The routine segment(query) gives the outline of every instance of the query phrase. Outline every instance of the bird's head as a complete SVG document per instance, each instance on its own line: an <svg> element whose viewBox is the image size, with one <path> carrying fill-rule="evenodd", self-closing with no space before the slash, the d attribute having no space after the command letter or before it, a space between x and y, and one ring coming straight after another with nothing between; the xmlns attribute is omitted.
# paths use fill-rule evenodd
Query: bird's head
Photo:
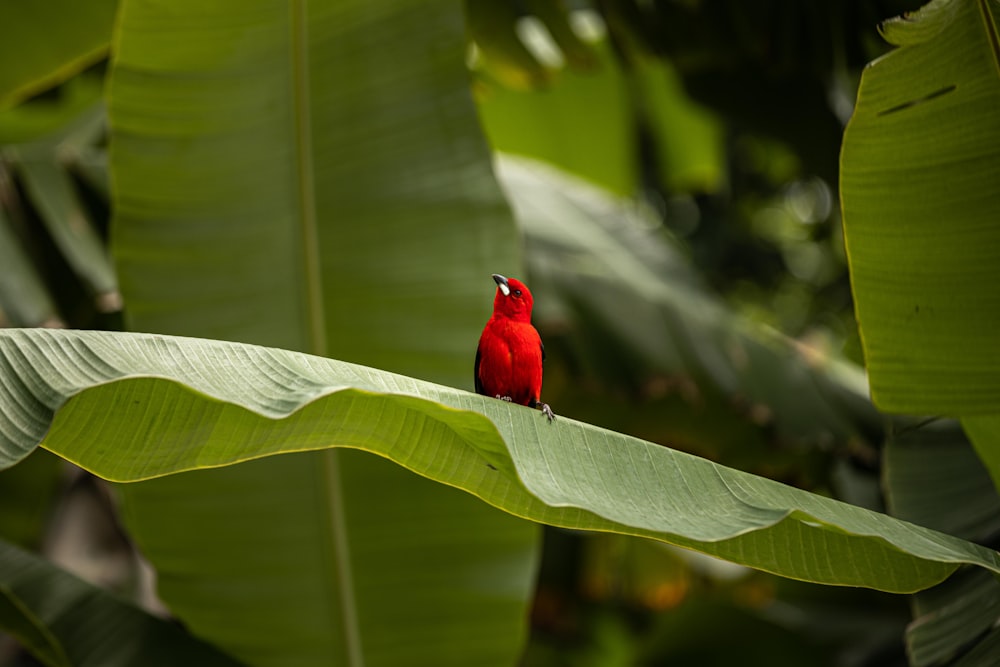
<svg viewBox="0 0 1000 667"><path fill-rule="evenodd" d="M504 316L510 319L519 321L530 322L533 303L532 295L526 286L517 279L507 278L498 274L493 274L492 278L497 283L497 290L494 301L494 314Z"/></svg>

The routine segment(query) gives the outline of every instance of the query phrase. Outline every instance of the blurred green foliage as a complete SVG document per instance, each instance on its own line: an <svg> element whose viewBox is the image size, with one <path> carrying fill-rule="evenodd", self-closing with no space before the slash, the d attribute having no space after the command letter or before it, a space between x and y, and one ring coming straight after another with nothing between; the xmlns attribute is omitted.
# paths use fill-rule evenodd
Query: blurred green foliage
<svg viewBox="0 0 1000 667"><path fill-rule="evenodd" d="M551 0L476 2L466 1L472 85L486 133L496 150L541 159L635 202L645 213L646 234L681 254L704 293L718 296L736 316L780 330L811 353L862 363L845 257L838 197L838 163L843 125L851 112L861 68L889 48L877 35L878 22L920 6L915 0L843 0L818 4L784 0L690 0L566 2ZM548 530L532 620L533 634L524 665L815 664L849 666L906 664L902 633L909 616L904 599L860 591L825 589L756 573L721 569L641 540ZM795 411L795 405L768 405L719 388L698 375L665 373L612 335L565 290L548 300L568 302L548 311L539 298L538 322L547 343L546 398L563 412L860 504L880 508L882 425L867 415L844 436L789 441L775 424L774 411ZM90 237L105 240L109 213L101 87L102 65L48 90L0 114L0 223L7 268L23 267L23 276L0 302L3 324L121 328L115 290L74 267L75 243L58 243L58 219L83 216ZM37 545L46 510L0 519L6 538ZM30 476L38 475L44 488L57 487L51 467L42 458L2 488L5 497L20 497ZM550 247L528 232L528 264L541 285ZM933 457L929 471L900 456L906 437L894 440L893 473L917 471L938 479ZM57 166L47 185L32 186L31 162ZM931 616L952 598L928 595L919 600L917 612ZM47 216L46 203L59 199L76 203ZM70 56L76 72L91 63L92 54ZM927 488L895 478L891 490ZM950 432L930 448L945 440L967 446L963 436ZM952 498L934 506L967 511ZM974 458L962 459L976 477L981 473ZM988 543L995 533L986 529L975 537ZM90 251L82 265L104 261ZM983 611L971 604L960 619ZM993 503L985 490L976 501ZM934 521L917 512L912 521Z"/></svg>

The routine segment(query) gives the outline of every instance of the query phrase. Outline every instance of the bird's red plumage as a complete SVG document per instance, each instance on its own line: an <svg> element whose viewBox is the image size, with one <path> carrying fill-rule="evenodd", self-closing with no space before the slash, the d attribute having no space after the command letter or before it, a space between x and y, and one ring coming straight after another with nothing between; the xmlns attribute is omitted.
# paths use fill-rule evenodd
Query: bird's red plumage
<svg viewBox="0 0 1000 667"><path fill-rule="evenodd" d="M494 312L484 328L477 351L475 371L476 389L478 393L532 407L541 407L552 420L551 410L540 401L542 378L543 347L539 334L530 322L533 299L527 287L518 280L494 276L498 286L494 302ZM508 290L506 294L501 287L501 280Z"/></svg>
<svg viewBox="0 0 1000 667"><path fill-rule="evenodd" d="M542 366L541 343L538 333L530 323L517 322L493 315L485 327L479 343L479 366L477 374L485 395L508 400L523 405L534 405L540 398L542 378Z"/></svg>

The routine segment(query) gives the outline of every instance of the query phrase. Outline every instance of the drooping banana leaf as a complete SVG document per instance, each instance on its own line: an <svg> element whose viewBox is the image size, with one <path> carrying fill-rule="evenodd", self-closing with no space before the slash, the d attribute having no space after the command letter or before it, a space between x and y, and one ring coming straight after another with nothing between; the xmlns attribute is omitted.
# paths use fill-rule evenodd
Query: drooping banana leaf
<svg viewBox="0 0 1000 667"><path fill-rule="evenodd" d="M539 411L369 368L292 352L224 342L138 334L36 330L0 331L5 440L2 448L7 464L39 444L109 479L129 481L224 465L278 453L342 447L367 450L446 485L460 488L512 514L544 523L588 530L605 530L651 537L793 578L899 592L916 591L940 582L964 562L1000 572L998 553L951 536L744 473L686 454L563 418L549 424Z"/></svg>

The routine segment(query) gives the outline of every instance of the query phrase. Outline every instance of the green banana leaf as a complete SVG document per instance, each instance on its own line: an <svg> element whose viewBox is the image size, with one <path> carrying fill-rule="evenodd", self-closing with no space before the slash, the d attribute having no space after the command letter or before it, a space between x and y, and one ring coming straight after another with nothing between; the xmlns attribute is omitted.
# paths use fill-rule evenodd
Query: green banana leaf
<svg viewBox="0 0 1000 667"><path fill-rule="evenodd" d="M71 175L57 163L54 154L35 158L17 154L17 173L56 246L80 280L97 299L112 303L118 302L115 272L103 241L94 225L89 221L83 205L76 191Z"/></svg>
<svg viewBox="0 0 1000 667"><path fill-rule="evenodd" d="M148 614L116 598L112 595L63 571L41 558L0 539L0 626L9 631L43 663L51 667L128 667L140 664L150 667L170 667L183 664L235 667L239 663L211 646L190 636L174 623Z"/></svg>
<svg viewBox="0 0 1000 667"><path fill-rule="evenodd" d="M974 541L986 541L1000 531L1000 499L986 468L956 422L952 420L940 420L918 428L900 429L901 433L890 438L884 453L884 485L889 510L894 516Z"/></svg>
<svg viewBox="0 0 1000 667"><path fill-rule="evenodd" d="M1000 187L1000 51L998 41L1000 7L995 0L933 0L921 10L884 24L884 37L898 48L870 65L863 74L856 108L845 132L841 158L841 185L846 242L858 317L875 403L885 411L956 416L995 414L1000 403L1000 349L997 345L1000 309L996 285L1000 283Z"/></svg>
<svg viewBox="0 0 1000 667"><path fill-rule="evenodd" d="M40 444L100 476L117 481L136 481L183 471L210 468L280 453L339 447L367 450L443 484L462 489L507 512L545 524L647 536L793 578L829 584L864 586L892 592L913 592L941 582L963 562L1000 573L1000 554L969 542L622 435L563 418L550 423L537 411L374 369L288 351L224 342L141 334L36 330L0 331L0 360L3 364L3 463L8 466Z"/></svg>
<svg viewBox="0 0 1000 667"><path fill-rule="evenodd" d="M945 665L951 667L995 666L1000 656L1000 629L995 628L1000 612L1000 584L995 577L982 570L962 570L943 584L913 596L913 609L914 621L908 626L905 638L910 664L916 667L930 667L936 665Z"/></svg>
<svg viewBox="0 0 1000 667"><path fill-rule="evenodd" d="M517 273L516 229L493 177L468 87L462 16L457 2L401 2L377 9L369 2L186 2L168 5L124 2L108 90L115 217L112 241L130 328L238 340L329 355L469 387L476 339L488 315L492 272ZM263 665L514 664L521 650L538 557L538 528L369 454L333 449L164 478L121 488L127 529L156 568L160 596L190 629L249 663ZM294 380L275 368L273 389ZM183 434L174 432L169 450L183 450Z"/></svg>
<svg viewBox="0 0 1000 667"><path fill-rule="evenodd" d="M0 273L0 309L5 317L15 325L26 326L35 326L58 321L55 306L40 277L28 258L4 209L0 207L0 264L5 268Z"/></svg>
<svg viewBox="0 0 1000 667"><path fill-rule="evenodd" d="M517 232L493 175L468 88L461 15L456 3L402 2L386 13L370 12L365 1L293 5L257 0L254 12L243 2L217 3L210 8L190 0L160 9L126 1L109 89L113 139L110 153L116 214L112 243L131 326L142 330L244 341L329 355L471 387L471 358L489 307L490 272L518 274ZM224 25L235 12L247 20L239 30Z"/></svg>
<svg viewBox="0 0 1000 667"><path fill-rule="evenodd" d="M889 508L893 515L970 540L990 541L1000 528L1000 498L985 467L955 420L939 420L919 427L904 430L889 439L884 450L884 482ZM967 569L940 585L915 595L913 599L913 621L907 629L906 642L912 664L919 667L934 665L992 665L1000 661L996 624L1000 616L1000 581L983 569Z"/></svg>
<svg viewBox="0 0 1000 667"><path fill-rule="evenodd" d="M114 310L118 302L113 268L104 245L79 194L71 172L85 165L84 156L92 155L104 127L104 112L100 100L100 83L92 77L78 77L64 87L58 103L23 105L0 113L0 152L4 155L0 169L0 253L0 308L13 326L66 326L66 320L59 310L74 311L79 309L67 305L69 293L78 293L91 301L102 311ZM71 269L85 286L78 286L71 275L60 281L57 273L41 259L51 244L53 253ZM79 318L71 318L71 322L80 327Z"/></svg>
<svg viewBox="0 0 1000 667"><path fill-rule="evenodd" d="M71 0L41 0L27 3L15 2L0 3L0 103L0 109L12 106L30 95L40 92L69 78L84 68L93 64L107 55L118 0L98 0L82 3Z"/></svg>
<svg viewBox="0 0 1000 667"><path fill-rule="evenodd" d="M995 221L1000 207L1000 123L996 111L1000 103L1000 51L997 40L999 6L994 1L934 0L918 12L885 23L884 36L899 48L871 64L863 73L856 110L846 130L841 159L841 184L846 242L859 323L875 402L886 411L959 415L968 440L953 422L933 423L891 439L886 449L885 485L892 514L969 539L989 540L996 534L998 459L997 399L1000 395L996 333L1000 318L996 293L1000 239ZM907 648L913 665L996 665L1000 636L995 628L1000 590L995 577L973 569L914 597L914 621L907 630Z"/></svg>
<svg viewBox="0 0 1000 667"><path fill-rule="evenodd" d="M845 230L861 329L875 398L884 409L961 414L968 442L954 422L930 425L891 440L886 449L886 488L892 514L969 539L987 540L997 532L998 436L995 398L999 387L991 375L1000 363L994 344L998 318L993 285L997 277L995 219L1000 203L994 184L1000 174L1000 130L995 111L1000 99L995 2L932 2L917 14L886 24L886 37L901 48L873 64L864 74L856 112L845 135L842 165ZM973 569L914 597L914 618L905 638L912 665L996 665L1000 635L995 629L1000 588L995 577Z"/></svg>

